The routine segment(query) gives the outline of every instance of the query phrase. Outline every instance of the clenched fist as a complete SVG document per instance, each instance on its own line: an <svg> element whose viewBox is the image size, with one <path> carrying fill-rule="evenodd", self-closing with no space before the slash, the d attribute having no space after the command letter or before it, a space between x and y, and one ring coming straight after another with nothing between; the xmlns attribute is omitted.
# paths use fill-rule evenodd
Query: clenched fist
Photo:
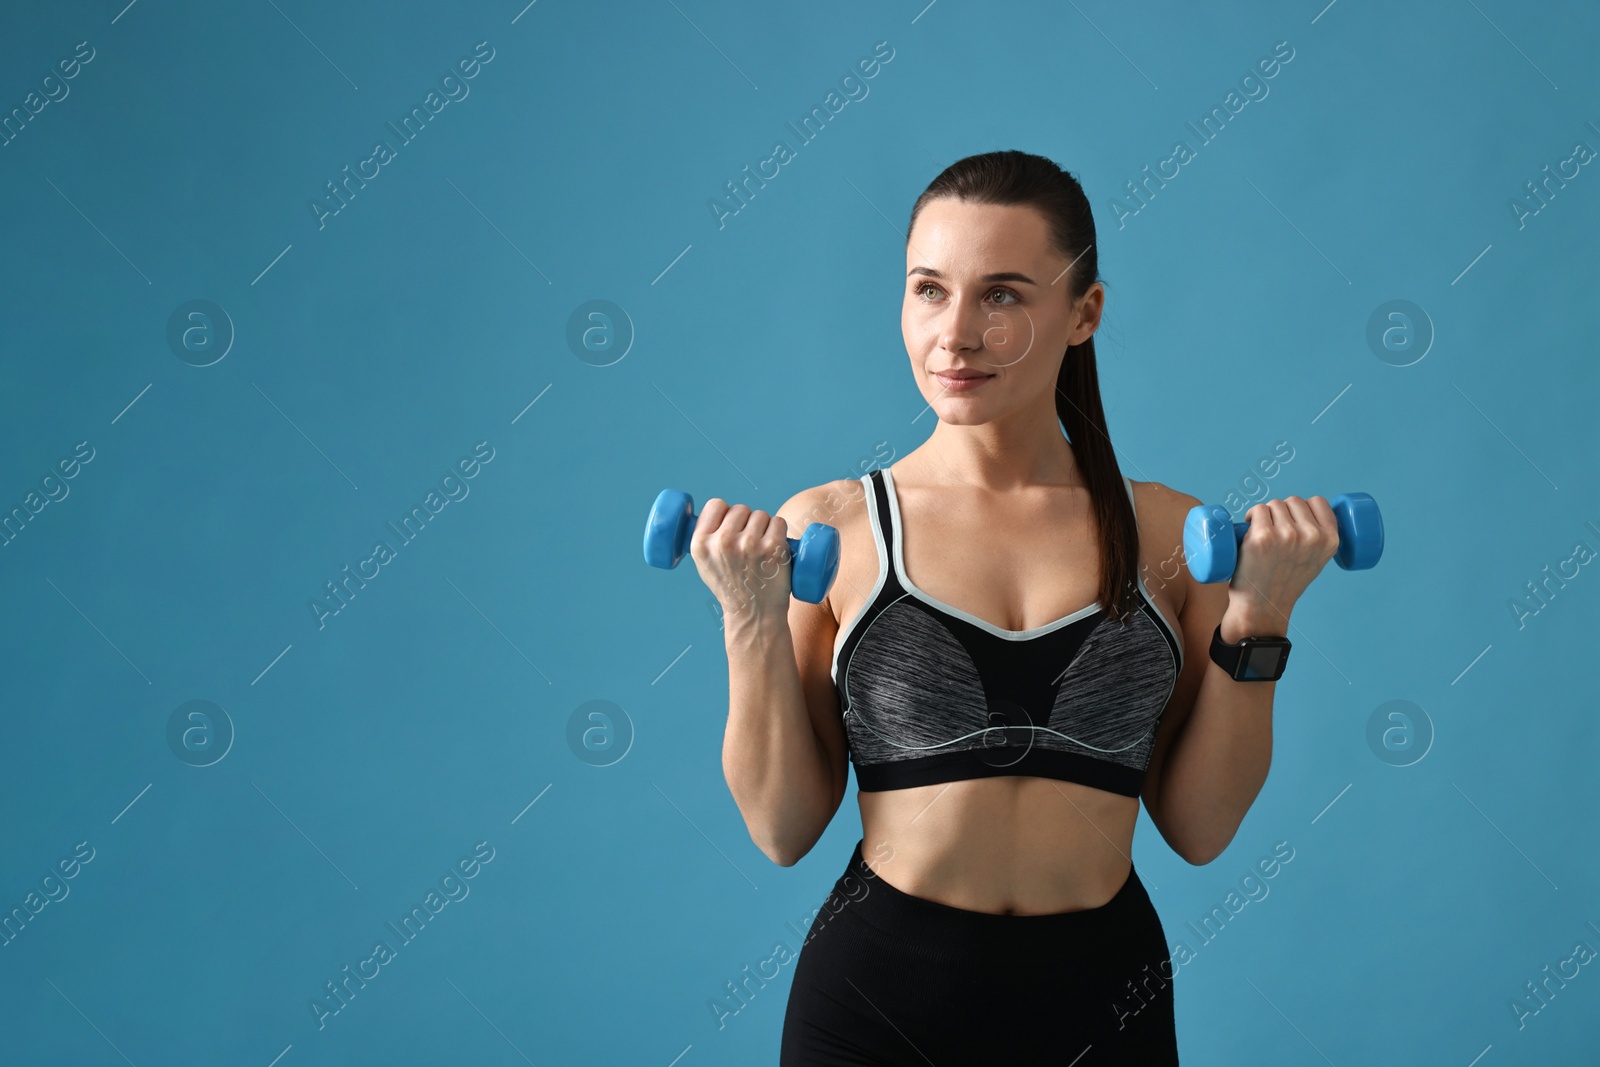
<svg viewBox="0 0 1600 1067"><path fill-rule="evenodd" d="M710 498L701 509L688 549L701 577L722 605L725 619L749 611L753 616L786 620L791 591L790 556L785 519L741 504L730 505L721 498Z"/></svg>

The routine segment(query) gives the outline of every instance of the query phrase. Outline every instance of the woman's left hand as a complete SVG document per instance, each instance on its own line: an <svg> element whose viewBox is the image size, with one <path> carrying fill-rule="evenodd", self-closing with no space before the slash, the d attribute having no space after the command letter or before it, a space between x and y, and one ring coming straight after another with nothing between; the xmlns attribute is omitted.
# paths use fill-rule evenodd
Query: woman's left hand
<svg viewBox="0 0 1600 1067"><path fill-rule="evenodd" d="M1339 549L1339 531L1330 503L1321 495L1305 499L1291 495L1281 500L1267 500L1252 506L1244 515L1250 526L1240 544L1236 568L1229 585L1229 604L1222 622L1222 640L1236 642L1243 636L1287 636L1288 616L1294 603Z"/></svg>

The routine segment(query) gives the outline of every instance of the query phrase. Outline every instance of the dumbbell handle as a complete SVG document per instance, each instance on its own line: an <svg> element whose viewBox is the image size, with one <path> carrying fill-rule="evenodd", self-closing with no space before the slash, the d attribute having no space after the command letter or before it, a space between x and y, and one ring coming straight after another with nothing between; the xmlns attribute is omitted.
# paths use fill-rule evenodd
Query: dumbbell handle
<svg viewBox="0 0 1600 1067"><path fill-rule="evenodd" d="M1190 571L1199 581L1208 583L1227 579L1233 574L1240 546L1251 524L1247 522L1231 522L1228 510L1219 505L1200 505L1190 510L1184 528L1184 549ZM1363 570L1374 566L1381 556L1384 542L1382 519L1375 501L1367 493L1346 493L1334 498L1330 503L1339 529L1340 544L1333 560L1345 570ZM1226 536L1230 526L1233 535L1231 544Z"/></svg>
<svg viewBox="0 0 1600 1067"><path fill-rule="evenodd" d="M829 525L813 522L807 526L801 539L785 537L789 551L791 591L796 598L808 603L821 603L836 576L840 558L838 530ZM686 555L699 517L694 511L692 497L678 490L666 489L659 494L646 520L643 542L644 561L653 566L671 570Z"/></svg>
<svg viewBox="0 0 1600 1067"><path fill-rule="evenodd" d="M1367 569L1376 564L1383 548L1383 529L1376 505L1367 493L1348 493L1335 497L1331 503L1340 532L1340 544L1334 561L1344 569ZM1247 522L1232 522L1236 548L1240 545L1251 524ZM1366 504L1364 519L1357 514L1357 502Z"/></svg>
<svg viewBox="0 0 1600 1067"><path fill-rule="evenodd" d="M687 518L683 544L687 545L695 530L699 517L698 513L691 513ZM786 537L790 552L791 560L799 554L800 543L798 539Z"/></svg>

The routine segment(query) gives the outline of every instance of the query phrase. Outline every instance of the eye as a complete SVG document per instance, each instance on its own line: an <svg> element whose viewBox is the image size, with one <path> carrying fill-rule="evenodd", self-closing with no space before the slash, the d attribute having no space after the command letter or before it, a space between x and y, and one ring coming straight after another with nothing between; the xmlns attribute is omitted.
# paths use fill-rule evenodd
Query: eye
<svg viewBox="0 0 1600 1067"><path fill-rule="evenodd" d="M1015 292L1003 287L998 287L991 291L991 296L1001 294L1011 299L1006 302L1001 302L999 306L1010 306L1014 303L1020 301L1020 297ZM938 291L938 286L931 282L925 281L916 287L915 292L920 296L925 296L928 290Z"/></svg>

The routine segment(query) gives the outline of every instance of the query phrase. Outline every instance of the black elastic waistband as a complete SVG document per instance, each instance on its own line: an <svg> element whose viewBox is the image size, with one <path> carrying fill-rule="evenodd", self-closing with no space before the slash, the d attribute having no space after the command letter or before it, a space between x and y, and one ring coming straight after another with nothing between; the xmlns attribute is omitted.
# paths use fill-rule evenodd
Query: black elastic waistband
<svg viewBox="0 0 1600 1067"><path fill-rule="evenodd" d="M1131 866L1127 879L1115 895L1101 907L1038 915L999 914L965 909L908 894L887 882L894 870L892 857L882 864L882 877L863 860L864 839L858 840L846 868L829 895L824 911L846 912L896 938L942 943L950 947L983 944L991 945L1030 944L1037 949L1039 940L1080 943L1086 948L1106 937L1114 938L1130 923L1146 919L1143 913L1155 910L1136 872Z"/></svg>

